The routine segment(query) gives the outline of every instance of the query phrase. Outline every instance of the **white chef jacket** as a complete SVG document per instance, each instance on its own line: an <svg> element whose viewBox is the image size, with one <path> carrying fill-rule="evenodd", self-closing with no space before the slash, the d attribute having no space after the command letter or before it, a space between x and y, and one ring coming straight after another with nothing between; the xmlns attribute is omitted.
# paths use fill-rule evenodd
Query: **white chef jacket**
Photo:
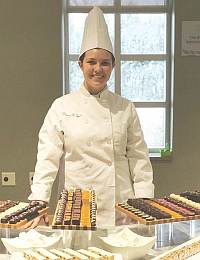
<svg viewBox="0 0 200 260"><path fill-rule="evenodd" d="M153 176L151 164L148 155L148 150L143 135L134 104L126 99L105 89L96 96L91 95L83 85L78 91L63 96L55 100L47 114L39 134L39 138L37 160L33 182L31 188L32 192L28 200L42 200L48 202L50 198L52 185L56 177L59 167L60 159L64 152L65 174L65 188L74 187L83 189L90 188L95 189L97 196L97 225L113 225L115 220L115 203L125 201L129 198L138 197L153 197L154 193Z"/></svg>

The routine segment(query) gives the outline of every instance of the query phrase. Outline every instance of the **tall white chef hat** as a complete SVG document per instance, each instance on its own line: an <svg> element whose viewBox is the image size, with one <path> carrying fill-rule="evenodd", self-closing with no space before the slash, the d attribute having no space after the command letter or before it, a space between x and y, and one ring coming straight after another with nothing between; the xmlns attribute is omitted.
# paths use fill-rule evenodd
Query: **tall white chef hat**
<svg viewBox="0 0 200 260"><path fill-rule="evenodd" d="M114 57L112 44L109 36L108 29L102 10L98 7L94 7L88 14L87 19L86 17L82 42L81 49L79 57L80 58L82 54L88 50L95 48L101 48L106 50L112 53Z"/></svg>

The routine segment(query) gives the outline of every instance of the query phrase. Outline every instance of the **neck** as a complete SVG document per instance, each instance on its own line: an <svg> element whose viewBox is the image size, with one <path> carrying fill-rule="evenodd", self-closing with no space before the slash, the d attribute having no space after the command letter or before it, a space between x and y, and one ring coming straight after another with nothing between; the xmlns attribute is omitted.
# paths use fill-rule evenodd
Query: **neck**
<svg viewBox="0 0 200 260"><path fill-rule="evenodd" d="M84 81L84 86L91 95L97 95L103 92L107 86L106 84L103 89L99 90L94 88L88 88L88 87Z"/></svg>

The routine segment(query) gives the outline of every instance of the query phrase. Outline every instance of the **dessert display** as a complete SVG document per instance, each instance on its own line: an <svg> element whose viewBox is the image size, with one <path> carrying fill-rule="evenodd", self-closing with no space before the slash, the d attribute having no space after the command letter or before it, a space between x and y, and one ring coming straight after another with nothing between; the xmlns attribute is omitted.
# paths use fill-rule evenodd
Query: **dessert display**
<svg viewBox="0 0 200 260"><path fill-rule="evenodd" d="M123 203L118 203L116 206L117 209L123 212L135 220L143 224L150 225L166 223L180 221L185 221L189 220L200 219L200 203L197 202L200 201L200 192L184 192L179 195L173 193L166 197L162 198L149 199L145 198L133 199L129 199Z"/></svg>
<svg viewBox="0 0 200 260"><path fill-rule="evenodd" d="M188 258L197 254L200 252L200 237L199 237L192 239L182 244L159 256L153 259L156 260L179 260L188 259Z"/></svg>
<svg viewBox="0 0 200 260"><path fill-rule="evenodd" d="M6 201L2 202L1 200L0 224L0 228L16 228L20 227L24 225L29 221L40 215L41 215L47 212L47 210L46 205L42 205L38 202L27 203L23 202Z"/></svg>
<svg viewBox="0 0 200 260"><path fill-rule="evenodd" d="M54 216L52 224L52 228L57 229L72 229L79 230L77 229L90 230L96 230L96 212L97 208L96 203L96 196L94 190L83 190L74 188L70 188L72 189L62 191L59 198Z"/></svg>
<svg viewBox="0 0 200 260"><path fill-rule="evenodd" d="M64 249L53 249L49 250L42 248L35 250L30 249L23 252L24 259L33 260L44 260L48 259L55 260L59 259L66 260L99 260L114 260L114 255L111 253L102 249L95 247L90 247L86 250L87 249L81 249L76 251L68 248Z"/></svg>

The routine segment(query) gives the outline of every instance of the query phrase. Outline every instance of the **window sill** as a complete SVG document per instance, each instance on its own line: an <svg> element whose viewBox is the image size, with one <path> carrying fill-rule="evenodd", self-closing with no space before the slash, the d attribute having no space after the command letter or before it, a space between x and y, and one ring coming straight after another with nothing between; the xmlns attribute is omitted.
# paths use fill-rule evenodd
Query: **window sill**
<svg viewBox="0 0 200 260"><path fill-rule="evenodd" d="M172 153L170 155L166 156L161 156L160 152L153 152L155 153L151 152L150 151L149 156L151 161L172 161L173 156Z"/></svg>

